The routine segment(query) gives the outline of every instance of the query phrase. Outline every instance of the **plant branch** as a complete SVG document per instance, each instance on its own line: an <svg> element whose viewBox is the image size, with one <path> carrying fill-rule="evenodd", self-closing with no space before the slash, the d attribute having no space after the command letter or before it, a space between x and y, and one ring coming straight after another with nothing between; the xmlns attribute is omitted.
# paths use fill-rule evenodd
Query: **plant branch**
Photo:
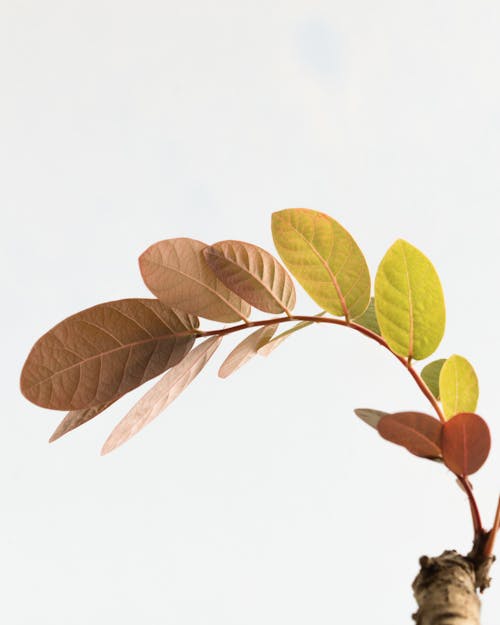
<svg viewBox="0 0 500 625"><path fill-rule="evenodd" d="M302 321L316 323L326 323L350 328L370 338L391 352L395 357L408 371L423 394L432 406L442 424L447 421L436 399L420 375L413 367L411 363L411 358L405 358L395 353L384 339L373 331L347 319L301 315L290 315L288 316L243 323L225 328L208 331L198 331L197 335L205 337L214 335L223 336L246 329L277 324L294 321ZM484 533L478 507L469 480L462 476L456 476L468 498L470 506L474 530L475 539Z"/></svg>

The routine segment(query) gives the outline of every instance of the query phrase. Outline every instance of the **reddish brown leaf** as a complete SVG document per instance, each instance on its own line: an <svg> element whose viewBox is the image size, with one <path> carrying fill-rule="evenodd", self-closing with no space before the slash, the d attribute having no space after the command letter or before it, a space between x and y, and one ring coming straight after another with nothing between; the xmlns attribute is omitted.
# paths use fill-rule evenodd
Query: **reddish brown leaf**
<svg viewBox="0 0 500 625"><path fill-rule="evenodd" d="M38 340L30 352L21 375L21 390L30 401L43 407L64 410L77 410L98 406L116 399L179 362L189 351L194 343L198 321L196 317L165 307L159 300L147 299L126 299L101 304L77 313L58 324Z"/></svg>
<svg viewBox="0 0 500 625"><path fill-rule="evenodd" d="M292 279L280 263L268 252L257 246L239 241L229 240L219 242L205 249L204 254L208 264L217 276L226 286L252 305L265 312L274 314L285 313L289 314L295 304L296 298L295 289Z"/></svg>
<svg viewBox="0 0 500 625"><path fill-rule="evenodd" d="M427 458L441 457L440 439L442 426L439 421L431 416L424 413L414 412L402 412L381 417L376 429L382 437L396 444L403 446L414 455Z"/></svg>
<svg viewBox="0 0 500 625"><path fill-rule="evenodd" d="M466 476L475 473L484 463L488 456L491 442L489 428L485 421L478 415L474 413L460 413L450 419L443 425L441 441L444 461L447 467L457 475Z"/></svg>
<svg viewBox="0 0 500 625"><path fill-rule="evenodd" d="M92 419L104 411L114 403L114 400L100 405L85 409L75 410L68 412L64 418L59 424L49 439L49 443L53 442L74 429L79 427Z"/></svg>
<svg viewBox="0 0 500 625"><path fill-rule="evenodd" d="M203 254L206 244L190 238L175 238L161 241L151 246L140 256L139 263L143 279L150 290L165 304L208 319L228 323L247 319L250 314L250 306L220 281L209 267Z"/></svg>

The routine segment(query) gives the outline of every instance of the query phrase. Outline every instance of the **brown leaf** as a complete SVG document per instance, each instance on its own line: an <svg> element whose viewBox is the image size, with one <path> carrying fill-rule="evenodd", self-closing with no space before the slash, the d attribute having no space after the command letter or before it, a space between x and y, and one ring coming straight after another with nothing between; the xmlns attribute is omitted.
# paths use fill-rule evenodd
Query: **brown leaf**
<svg viewBox="0 0 500 625"><path fill-rule="evenodd" d="M447 467L457 475L465 476L470 475L479 470L486 460L489 453L491 442L489 428L485 421L478 415L474 413L459 413L443 424L441 441L444 461Z"/></svg>
<svg viewBox="0 0 500 625"><path fill-rule="evenodd" d="M114 400L178 363L189 352L194 342L199 319L183 312L166 307L159 300L147 299L124 299L100 304L80 312L59 323L36 342L27 359L21 375L21 390L30 401L43 407L62 410L78 410L97 406Z"/></svg>
<svg viewBox="0 0 500 625"><path fill-rule="evenodd" d="M221 365L218 375L222 378L226 378L255 356L261 346L267 343L277 329L278 324L274 324L267 326L263 326L248 336L233 349Z"/></svg>
<svg viewBox="0 0 500 625"><path fill-rule="evenodd" d="M206 261L219 279L230 289L252 305L262 311L274 314L284 313L289 314L295 305L296 297L295 289L292 279L284 268L271 254L259 247L249 243L231 240L219 242L205 249L204 254Z"/></svg>
<svg viewBox="0 0 500 625"><path fill-rule="evenodd" d="M218 279L208 265L203 254L206 244L190 238L175 238L161 241L149 247L139 258L140 269L145 283L152 292L165 304L208 319L228 323L247 319L250 314L250 306Z"/></svg>
<svg viewBox="0 0 500 625"><path fill-rule="evenodd" d="M378 424L383 417L388 415L389 413L373 409L363 408L359 408L354 410L355 414L362 420L367 424L375 429L377 429Z"/></svg>
<svg viewBox="0 0 500 625"><path fill-rule="evenodd" d="M442 425L438 420L427 414L416 412L401 412L382 417L377 426L377 430L382 437L396 444L403 446L414 455L427 458L434 458L442 456L441 451L440 438Z"/></svg>
<svg viewBox="0 0 500 625"><path fill-rule="evenodd" d="M127 441L136 434L167 408L203 369L218 347L223 338L215 336L206 340L191 351L179 364L168 371L133 407L114 429L106 441L102 449L103 455L112 451Z"/></svg>
<svg viewBox="0 0 500 625"><path fill-rule="evenodd" d="M114 400L100 405L85 409L75 410L68 412L64 418L59 424L49 439L49 443L53 442L74 429L79 427L92 419L104 411L114 403Z"/></svg>

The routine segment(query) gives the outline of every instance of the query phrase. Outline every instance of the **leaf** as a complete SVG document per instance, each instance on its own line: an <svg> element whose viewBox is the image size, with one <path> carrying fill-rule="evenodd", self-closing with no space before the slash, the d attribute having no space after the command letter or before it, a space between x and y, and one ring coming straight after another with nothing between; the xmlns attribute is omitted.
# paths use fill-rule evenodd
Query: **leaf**
<svg viewBox="0 0 500 625"><path fill-rule="evenodd" d="M233 349L221 365L218 375L222 378L226 378L242 366L257 354L259 348L267 343L270 337L272 337L279 324L272 324L274 325L263 326L248 336Z"/></svg>
<svg viewBox="0 0 500 625"><path fill-rule="evenodd" d="M296 208L283 210L272 215L272 231L275 245L285 265L315 302L332 315L355 318L361 315L368 306L370 297L370 279L368 267L361 251L351 235L339 224L330 217L317 211Z"/></svg>
<svg viewBox="0 0 500 625"><path fill-rule="evenodd" d="M427 414L418 412L402 412L384 416L378 423L377 430L382 437L396 444L403 446L411 453L420 457L431 458L441 457L441 449L440 440L442 425L438 420Z"/></svg>
<svg viewBox="0 0 500 625"><path fill-rule="evenodd" d="M217 335L206 340L195 348L177 365L168 371L132 408L113 430L105 442L101 452L103 455L112 451L127 441L147 425L169 406L203 369L218 347L222 339Z"/></svg>
<svg viewBox="0 0 500 625"><path fill-rule="evenodd" d="M486 460L489 453L491 442L489 429L487 424L479 415L472 413L460 413L443 424L441 441L444 461L447 467L457 475L465 476L470 475L479 470Z"/></svg>
<svg viewBox="0 0 500 625"><path fill-rule="evenodd" d="M146 286L165 304L208 319L223 322L247 321L251 307L218 279L208 265L203 254L206 244L190 238L175 238L158 242L148 248L139 258L140 269Z"/></svg>
<svg viewBox="0 0 500 625"><path fill-rule="evenodd" d="M383 417L389 414L389 413L377 410L365 408L359 408L354 410L354 413L362 420L367 424L375 429L377 429L378 424Z"/></svg>
<svg viewBox="0 0 500 625"><path fill-rule="evenodd" d="M477 376L471 364L464 357L457 355L452 355L444 363L439 376L439 383L440 395L444 413L447 420L459 413L472 413L476 410L479 394L479 389Z"/></svg>
<svg viewBox="0 0 500 625"><path fill-rule="evenodd" d="M315 323L314 321L301 321L289 329L281 333L277 336L270 339L258 349L258 354L262 356L266 357L286 339L287 337L296 332ZM326 311L322 311L314 316L318 317L324 316Z"/></svg>
<svg viewBox="0 0 500 625"><path fill-rule="evenodd" d="M439 384L439 378L441 370L446 359L438 359L428 364L423 368L421 372L421 376L424 381L435 398L438 400L440 399Z"/></svg>
<svg viewBox="0 0 500 625"><path fill-rule="evenodd" d="M401 356L420 360L432 354L440 343L445 327L445 308L443 292L439 278L431 262L415 247L403 240L398 240L389 249L380 263L375 280L375 305L377 318L382 334L392 351Z"/></svg>
<svg viewBox="0 0 500 625"><path fill-rule="evenodd" d="M89 408L70 411L59 424L49 439L49 443L53 442L74 429L79 427L92 419L104 411L114 403L114 400Z"/></svg>
<svg viewBox="0 0 500 625"><path fill-rule="evenodd" d="M362 326L370 330L376 334L380 336L380 328L376 316L374 298L372 297L368 306L368 307L362 315L353 320L357 324Z"/></svg>
<svg viewBox="0 0 500 625"><path fill-rule="evenodd" d="M189 351L194 343L198 321L196 317L165 307L161 302L151 299L124 299L96 305L72 316L59 323L36 342L27 359L21 375L21 389L26 398L39 406L62 410L78 410L97 406L114 400L178 363Z"/></svg>
<svg viewBox="0 0 500 625"><path fill-rule="evenodd" d="M245 242L228 240L217 243L205 249L203 253L208 264L219 279L227 287L253 306L265 312L274 314L285 313L289 315L295 305L296 297L294 284L289 275L279 262L268 252L257 246Z"/></svg>

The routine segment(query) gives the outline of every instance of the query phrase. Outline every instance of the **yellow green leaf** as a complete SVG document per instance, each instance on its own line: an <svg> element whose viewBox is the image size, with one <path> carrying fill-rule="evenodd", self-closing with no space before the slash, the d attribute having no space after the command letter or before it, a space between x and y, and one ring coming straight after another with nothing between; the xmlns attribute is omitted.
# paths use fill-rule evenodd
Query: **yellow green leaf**
<svg viewBox="0 0 500 625"><path fill-rule="evenodd" d="M351 319L360 316L367 308L370 298L370 279L368 267L361 251L351 235L339 224L329 216L313 210L297 208L284 210L274 213L272 217L272 232L275 245L284 263L312 299L328 312L337 316L344 316Z"/></svg>
<svg viewBox="0 0 500 625"><path fill-rule="evenodd" d="M448 419L459 413L474 413L476 408L479 395L479 389L477 376L472 366L464 357L457 355L453 355L445 361L440 373L439 382L440 396L445 416Z"/></svg>
<svg viewBox="0 0 500 625"><path fill-rule="evenodd" d="M432 354L438 346L444 333L445 325L445 311L444 296L439 278L433 265L422 252L404 240L398 240L389 249L380 263L375 280L375 309L382 336L394 352L401 356L421 360Z"/></svg>
<svg viewBox="0 0 500 625"><path fill-rule="evenodd" d="M428 364L423 368L421 372L421 376L424 381L435 398L439 400L440 399L439 384L439 379L441 370L446 360L447 359L438 359Z"/></svg>

